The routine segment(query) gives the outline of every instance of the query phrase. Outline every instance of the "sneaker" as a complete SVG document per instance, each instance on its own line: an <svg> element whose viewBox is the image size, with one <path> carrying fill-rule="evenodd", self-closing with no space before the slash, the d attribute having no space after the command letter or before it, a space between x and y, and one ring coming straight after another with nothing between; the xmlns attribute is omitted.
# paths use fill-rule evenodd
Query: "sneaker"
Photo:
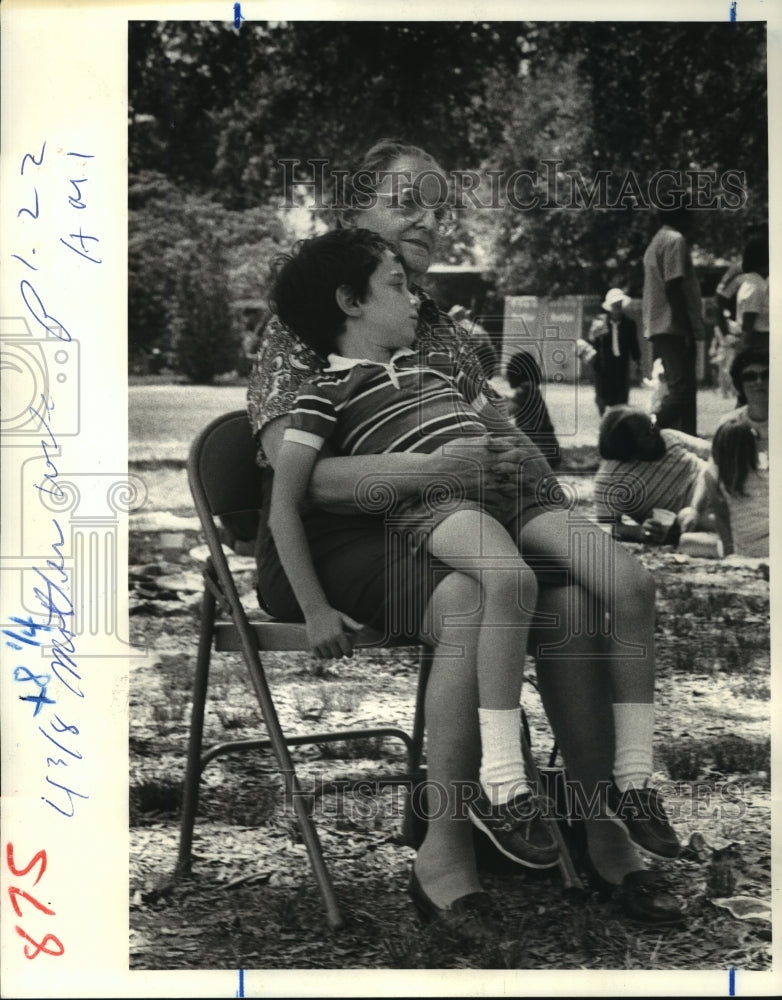
<svg viewBox="0 0 782 1000"><path fill-rule="evenodd" d="M647 785L639 789L631 787L622 793L613 781L607 789L607 807L609 816L622 824L635 844L650 854L658 858L669 859L678 857L681 848L676 834L669 822L659 793Z"/></svg>
<svg viewBox="0 0 782 1000"><path fill-rule="evenodd" d="M481 830L502 854L516 862L530 868L543 869L555 866L559 858L559 850L547 822L543 817L553 805L546 798L533 796L529 791L516 796L503 805L492 806L487 796L482 791L479 798L468 803L468 815L473 824Z"/></svg>

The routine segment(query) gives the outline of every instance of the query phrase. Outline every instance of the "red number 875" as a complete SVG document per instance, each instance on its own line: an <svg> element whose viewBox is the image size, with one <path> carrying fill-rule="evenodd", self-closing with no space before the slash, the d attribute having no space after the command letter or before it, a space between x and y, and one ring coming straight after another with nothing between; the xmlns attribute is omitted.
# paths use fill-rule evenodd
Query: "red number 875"
<svg viewBox="0 0 782 1000"><path fill-rule="evenodd" d="M53 934L49 933L45 935L42 941L37 942L20 926L16 925L15 929L17 933L33 946L34 950L30 951L29 945L25 943L24 952L26 959L35 959L41 952L57 957L63 954L65 950L61 941ZM39 850L25 867L20 869L14 865L13 845L9 842L6 848L7 866L14 876L21 877L29 873L35 864L39 864L40 868L33 885L37 884L46 869L46 850ZM19 902L20 897L28 901L39 910L48 915L56 915L54 911L40 902L27 892L12 885L8 890L10 900L15 912L18 917L22 917L22 912Z"/></svg>

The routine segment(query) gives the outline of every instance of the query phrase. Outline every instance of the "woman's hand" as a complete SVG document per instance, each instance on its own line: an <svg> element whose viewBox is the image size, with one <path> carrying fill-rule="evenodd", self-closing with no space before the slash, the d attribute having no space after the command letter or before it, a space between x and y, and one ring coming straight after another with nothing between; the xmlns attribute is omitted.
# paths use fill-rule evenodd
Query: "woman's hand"
<svg viewBox="0 0 782 1000"><path fill-rule="evenodd" d="M701 518L698 511L694 505L681 509L676 517L682 533L689 532L693 532L699 530Z"/></svg>
<svg viewBox="0 0 782 1000"><path fill-rule="evenodd" d="M361 630L362 625L346 615L327 605L306 617L306 628L312 654L317 658L326 659L352 657L355 635Z"/></svg>
<svg viewBox="0 0 782 1000"><path fill-rule="evenodd" d="M527 453L516 438L487 434L480 438L469 438L449 444L445 450L445 454L439 461L439 471L446 472L458 477L466 496L471 499L479 499L487 491L494 491L513 498L518 493L518 473Z"/></svg>
<svg viewBox="0 0 782 1000"><path fill-rule="evenodd" d="M663 544L667 539L671 529L670 525L664 525L652 518L648 518L641 524L641 540L648 544Z"/></svg>

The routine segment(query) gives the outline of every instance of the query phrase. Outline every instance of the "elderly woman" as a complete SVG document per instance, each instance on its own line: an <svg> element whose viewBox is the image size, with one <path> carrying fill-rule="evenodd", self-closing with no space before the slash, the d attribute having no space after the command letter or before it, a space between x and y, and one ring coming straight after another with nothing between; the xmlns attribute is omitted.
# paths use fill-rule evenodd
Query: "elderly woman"
<svg viewBox="0 0 782 1000"><path fill-rule="evenodd" d="M477 497L482 489L514 490L520 454L501 440L450 448L443 457L400 453L377 456L326 456L317 461L311 483L312 508L305 525L316 571L331 604L359 622L383 623L388 631L437 644L426 697L428 779L446 791L447 803L430 820L414 864L409 891L419 909L429 917L483 935L486 897L479 882L472 829L464 808L463 783L476 782L480 749L475 669L458 650L474 641L477 603L474 582L462 574L422 562L422 555L388 550L384 519L368 514L360 499L390 484L400 497L456 477L467 495ZM585 595L562 574L550 579L541 571L538 610L549 627L538 629L530 646L537 659L540 693L572 779L589 798L613 766L613 718L606 665L611 639L573 622L573 609L585 606ZM440 171L435 161L421 149L385 139L371 148L352 177L362 179L362 195L348 187L340 223L371 229L395 244L412 284L422 279L432 262L438 234L446 228L448 209L415 189L416 180ZM324 362L274 322L265 334L248 390L249 415L260 444L260 460L270 478L298 386ZM679 903L659 887L622 825L589 816L585 824L590 858L597 882L606 895L615 893L630 915L652 924L681 919ZM426 349L447 352L456 371L465 370L491 395L467 336L417 287L420 300L418 340ZM264 517L258 539L259 599L275 617L302 618L279 564ZM366 198L367 178L374 178L374 197ZM269 490L264 490L263 505L268 514Z"/></svg>

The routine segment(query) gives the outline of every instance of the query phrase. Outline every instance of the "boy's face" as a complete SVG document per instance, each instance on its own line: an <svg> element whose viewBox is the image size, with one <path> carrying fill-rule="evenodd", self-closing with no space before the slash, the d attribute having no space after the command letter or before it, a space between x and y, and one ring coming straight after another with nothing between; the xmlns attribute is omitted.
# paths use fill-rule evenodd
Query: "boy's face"
<svg viewBox="0 0 782 1000"><path fill-rule="evenodd" d="M369 280L367 295L362 303L361 332L373 345L381 349L392 351L402 347L409 347L415 339L418 322L418 298L408 290L406 275L400 259L387 250Z"/></svg>

